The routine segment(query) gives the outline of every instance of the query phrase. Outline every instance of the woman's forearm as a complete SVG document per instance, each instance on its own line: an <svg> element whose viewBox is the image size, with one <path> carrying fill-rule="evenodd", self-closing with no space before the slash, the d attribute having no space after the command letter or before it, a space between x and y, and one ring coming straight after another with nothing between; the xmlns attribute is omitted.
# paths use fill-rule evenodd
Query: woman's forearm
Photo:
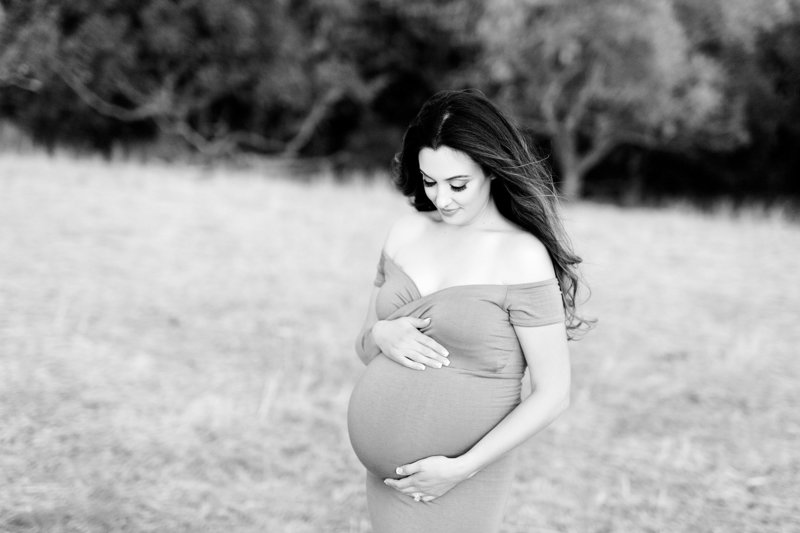
<svg viewBox="0 0 800 533"><path fill-rule="evenodd" d="M569 389L560 389L536 391L526 398L499 423L466 453L457 458L467 474L470 477L498 459L504 454L521 444L546 427L562 413L569 406Z"/></svg>
<svg viewBox="0 0 800 533"><path fill-rule="evenodd" d="M362 362L366 365L382 352L375 342L372 332L372 329L377 322L375 322L366 327L363 328L356 340L355 346L356 352Z"/></svg>

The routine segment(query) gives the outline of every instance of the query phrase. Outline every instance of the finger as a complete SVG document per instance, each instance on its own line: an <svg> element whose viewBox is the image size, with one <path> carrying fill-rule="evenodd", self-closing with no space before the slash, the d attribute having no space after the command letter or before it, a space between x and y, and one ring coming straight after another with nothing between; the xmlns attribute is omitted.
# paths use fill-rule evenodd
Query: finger
<svg viewBox="0 0 800 533"><path fill-rule="evenodd" d="M425 502L427 503L435 499L435 496L426 495L421 498L423 502Z"/></svg>
<svg viewBox="0 0 800 533"><path fill-rule="evenodd" d="M414 349L418 353L432 360L434 360L447 367L450 363L450 360L445 356L441 355L440 353L426 345L422 340L422 338L416 340L420 341L419 342Z"/></svg>
<svg viewBox="0 0 800 533"><path fill-rule="evenodd" d="M425 370L425 365L417 362L405 356L401 355L402 356L390 356L389 358L394 361L403 366L416 370Z"/></svg>
<svg viewBox="0 0 800 533"><path fill-rule="evenodd" d="M422 467L420 461L400 466L396 468L396 474L402 476L410 476L421 471Z"/></svg>
<svg viewBox="0 0 800 533"><path fill-rule="evenodd" d="M424 345L420 345L418 349L419 352L430 359L434 360L438 362L444 366L449 366L450 361L447 357L442 355L436 351Z"/></svg>
<svg viewBox="0 0 800 533"><path fill-rule="evenodd" d="M401 480L397 480L389 478L384 479L384 484L400 492L407 494L416 491L417 487L410 485L406 482L407 483L400 483Z"/></svg>
<svg viewBox="0 0 800 533"><path fill-rule="evenodd" d="M410 353L405 357L429 367L440 368L443 366L443 363L436 359L429 357L425 354L419 351L414 351Z"/></svg>
<svg viewBox="0 0 800 533"><path fill-rule="evenodd" d="M422 333L419 333L418 341L435 352L443 357L449 356L449 351L431 337Z"/></svg>
<svg viewBox="0 0 800 533"><path fill-rule="evenodd" d="M430 317L426 318L422 318L408 317L408 322L417 329L421 329L430 325L431 321Z"/></svg>
<svg viewBox="0 0 800 533"><path fill-rule="evenodd" d="M408 357L403 357L403 361L404 362L400 363L409 368L416 370L426 370L426 366L423 362L418 362Z"/></svg>
<svg viewBox="0 0 800 533"><path fill-rule="evenodd" d="M405 493L413 491L419 489L416 485L416 479L409 477L405 477L401 479L390 479L384 480L385 484L400 491Z"/></svg>
<svg viewBox="0 0 800 533"><path fill-rule="evenodd" d="M420 489L412 482L406 481L403 483L399 483L395 484L395 488L401 492L408 494L412 493ZM405 481L403 480L397 480L400 481Z"/></svg>

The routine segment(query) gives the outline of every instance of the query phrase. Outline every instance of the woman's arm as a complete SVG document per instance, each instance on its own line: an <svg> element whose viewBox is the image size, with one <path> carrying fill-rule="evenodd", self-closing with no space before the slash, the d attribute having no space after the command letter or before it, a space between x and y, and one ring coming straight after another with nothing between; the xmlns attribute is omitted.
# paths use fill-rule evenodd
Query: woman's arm
<svg viewBox="0 0 800 533"><path fill-rule="evenodd" d="M386 484L408 494L422 494L425 502L444 494L460 482L472 476L546 427L569 406L571 375L566 333L564 323L535 327L514 326L528 365L532 384L532 393L466 453L457 457L433 456L398 468L398 475L407 476L399 480L385 479Z"/></svg>
<svg viewBox="0 0 800 533"><path fill-rule="evenodd" d="M482 439L466 453L458 458L470 477L546 427L569 406L570 398L571 372L565 327L563 323L546 326L534 327L526 327L514 326L529 367L532 389L532 393L524 400Z"/></svg>
<svg viewBox="0 0 800 533"><path fill-rule="evenodd" d="M406 367L422 371L427 367L439 368L449 365L448 353L446 349L433 339L418 330L430 325L430 319L425 319L410 317L400 317L390 320L379 320L376 311L376 302L379 288L375 287L372 292L365 321L356 341L356 350L363 363L367 364L379 354L383 354L390 359ZM384 253L391 254L397 249L410 244L429 228L431 221L428 215L417 213L412 213L398 219L391 228L384 244Z"/></svg>
<svg viewBox="0 0 800 533"><path fill-rule="evenodd" d="M449 365L448 351L433 339L418 330L430 325L430 319L423 319L411 317L401 317L391 320L378 320L376 309L376 301L379 288L375 287L372 291L365 321L356 340L355 347L358 356L365 365L377 356L382 353L394 361L404 366L418 370L424 370L427 366L438 368Z"/></svg>
<svg viewBox="0 0 800 533"><path fill-rule="evenodd" d="M375 342L372 333L372 328L378 320L376 312L376 300L379 287L374 287L371 293L366 317L361 329L356 339L355 348L357 354L362 362L366 365L375 357L381 353L380 349Z"/></svg>

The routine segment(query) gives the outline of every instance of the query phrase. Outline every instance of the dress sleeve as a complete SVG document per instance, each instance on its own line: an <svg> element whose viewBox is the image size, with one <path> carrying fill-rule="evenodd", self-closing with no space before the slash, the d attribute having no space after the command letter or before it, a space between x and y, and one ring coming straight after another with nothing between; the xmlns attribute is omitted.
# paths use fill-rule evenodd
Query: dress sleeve
<svg viewBox="0 0 800 533"><path fill-rule="evenodd" d="M361 330L356 341L356 351L363 360L370 361L382 352L375 342L371 332L371 328ZM377 266L376 276L373 284L377 287L383 286L385 280L385 273L384 269L385 263L385 256L382 251Z"/></svg>
<svg viewBox="0 0 800 533"><path fill-rule="evenodd" d="M509 286L506 295L505 306L508 311L510 324L520 326L541 326L563 322L565 318L561 292L557 280L553 278L541 282Z"/></svg>
<svg viewBox="0 0 800 533"><path fill-rule="evenodd" d="M370 361L382 352L375 342L370 328L361 331L358 336L356 344L356 351L360 357L364 360Z"/></svg>
<svg viewBox="0 0 800 533"><path fill-rule="evenodd" d="M374 281L374 285L378 287L382 286L385 281L385 270L384 272L385 256L383 251L382 251L377 265L377 269L376 276Z"/></svg>

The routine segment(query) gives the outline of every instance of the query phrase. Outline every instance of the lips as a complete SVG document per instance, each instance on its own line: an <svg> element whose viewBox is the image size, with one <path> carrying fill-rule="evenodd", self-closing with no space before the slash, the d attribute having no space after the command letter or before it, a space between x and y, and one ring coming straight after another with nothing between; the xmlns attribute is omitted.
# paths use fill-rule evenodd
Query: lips
<svg viewBox="0 0 800 533"><path fill-rule="evenodd" d="M456 209L448 210L440 209L440 213L445 216L451 216L456 213L459 209L458 208Z"/></svg>

